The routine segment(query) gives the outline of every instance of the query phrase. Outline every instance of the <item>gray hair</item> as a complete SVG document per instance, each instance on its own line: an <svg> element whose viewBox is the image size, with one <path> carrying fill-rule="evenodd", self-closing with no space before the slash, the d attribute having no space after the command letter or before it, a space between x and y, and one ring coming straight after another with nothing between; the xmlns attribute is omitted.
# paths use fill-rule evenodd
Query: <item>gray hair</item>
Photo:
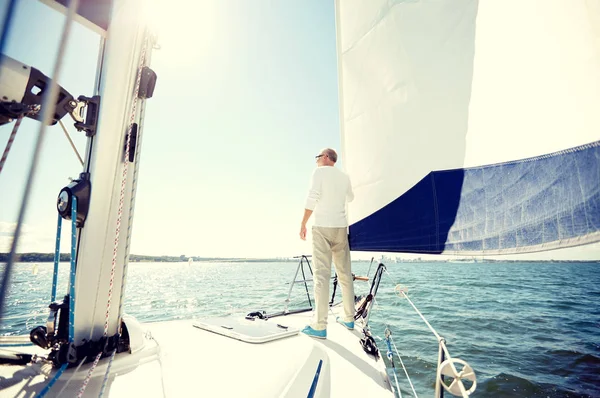
<svg viewBox="0 0 600 398"><path fill-rule="evenodd" d="M323 150L322 153L326 154L331 161L335 163L336 162L338 157L336 152L334 149L330 148L327 148Z"/></svg>

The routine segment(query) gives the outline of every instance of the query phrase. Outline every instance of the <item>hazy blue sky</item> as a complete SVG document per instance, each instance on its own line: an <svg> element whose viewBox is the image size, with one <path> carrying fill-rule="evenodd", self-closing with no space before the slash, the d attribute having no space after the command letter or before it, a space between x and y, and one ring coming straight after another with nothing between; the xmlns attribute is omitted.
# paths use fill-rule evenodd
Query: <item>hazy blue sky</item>
<svg viewBox="0 0 600 398"><path fill-rule="evenodd" d="M299 240L298 233L310 173L315 165L314 156L324 146L339 147L336 56L333 2L314 1L292 2L263 1L259 2L221 1L196 3L189 11L175 15L161 14L161 49L153 53L152 65L159 77L154 97L148 104L132 244L132 253L236 256L291 255L309 251L309 245ZM49 128L21 249L52 252L56 219L55 200L60 189L81 170L59 126ZM26 0L20 2L6 54L50 74L62 17L37 1ZM7 246L9 224L16 220L23 183L30 159L37 122L25 120L0 179L0 217ZM99 39L96 35L76 26L60 83L74 95L91 95ZM4 148L11 126L0 127L0 145ZM85 141L83 135L69 128L83 154ZM31 21L45 21L34 26Z"/></svg>
<svg viewBox="0 0 600 398"><path fill-rule="evenodd" d="M24 251L33 250L47 252L53 252L57 216L55 204L59 190L69 183L68 177L77 177L81 167L60 127L56 125L48 129L38 174L36 178L20 249ZM60 14L51 10L45 5L33 0L18 1L16 14L5 51L6 54L24 63L35 67L48 75L52 74L53 61L58 48L58 38L64 17ZM10 246L12 228L17 218L26 176L28 171L34 146L34 139L39 127L39 122L29 119L24 119L4 168L0 176L0 250L7 251ZM76 25L73 30L73 36L65 59L61 82L74 96L92 94L99 40L98 36ZM64 119L80 152L84 152L86 138L72 127L72 122L68 117ZM4 148L14 124L0 126L0 147ZM9 0L0 0L3 13Z"/></svg>
<svg viewBox="0 0 600 398"><path fill-rule="evenodd" d="M315 165L314 156L324 146L340 146L333 1L314 0L292 1L249 1L216 0L192 2L190 7L171 7L161 10L161 49L153 52L152 67L159 75L154 97L148 103L131 252L135 254L221 256L289 256L310 252L310 243L299 241L298 234L310 173ZM49 129L19 251L53 252L56 220L55 199L61 188L80 172L80 166L60 128L55 126ZM5 53L50 75L63 16L35 0L21 0ZM8 251L11 229L16 219L38 122L25 119L0 180L0 251ZM75 26L59 82L75 96L92 94L99 37L79 26ZM84 153L85 138L65 119L80 151ZM0 151L4 147L13 126L0 126ZM577 250L585 256L598 257L596 252ZM3 11L8 0L0 0ZM557 257L555 251L544 258Z"/></svg>

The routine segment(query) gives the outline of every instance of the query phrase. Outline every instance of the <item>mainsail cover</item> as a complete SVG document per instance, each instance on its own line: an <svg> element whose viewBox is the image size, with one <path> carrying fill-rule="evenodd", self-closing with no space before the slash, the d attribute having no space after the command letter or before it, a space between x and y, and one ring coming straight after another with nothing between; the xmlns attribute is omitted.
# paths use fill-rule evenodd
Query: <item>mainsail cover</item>
<svg viewBox="0 0 600 398"><path fill-rule="evenodd" d="M463 254L505 254L533 252L600 241L600 47L600 1L570 0L517 0L489 1L453 0L386 1L337 0L336 15L343 162L354 186L355 199L349 206L351 250L398 252Z"/></svg>

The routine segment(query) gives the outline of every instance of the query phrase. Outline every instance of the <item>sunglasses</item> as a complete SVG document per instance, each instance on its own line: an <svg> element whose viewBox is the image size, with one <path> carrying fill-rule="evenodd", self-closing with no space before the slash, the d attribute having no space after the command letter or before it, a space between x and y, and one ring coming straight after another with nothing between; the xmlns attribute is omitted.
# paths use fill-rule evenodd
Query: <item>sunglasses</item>
<svg viewBox="0 0 600 398"><path fill-rule="evenodd" d="M328 156L325 154L321 154L316 156L315 155L315 159L318 159L324 156Z"/></svg>

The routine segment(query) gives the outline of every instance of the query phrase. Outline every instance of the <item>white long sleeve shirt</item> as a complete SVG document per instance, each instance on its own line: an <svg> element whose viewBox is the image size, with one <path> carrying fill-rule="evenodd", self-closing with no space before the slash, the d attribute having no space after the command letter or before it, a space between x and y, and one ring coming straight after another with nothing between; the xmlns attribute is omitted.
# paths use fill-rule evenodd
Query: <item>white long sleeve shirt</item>
<svg viewBox="0 0 600 398"><path fill-rule="evenodd" d="M342 171L332 166L323 166L315 168L311 178L309 192L306 201L305 208L309 210L313 210L314 218L314 226L327 227L347 227L348 223L346 215L346 203L352 201L354 197L349 177Z"/></svg>

